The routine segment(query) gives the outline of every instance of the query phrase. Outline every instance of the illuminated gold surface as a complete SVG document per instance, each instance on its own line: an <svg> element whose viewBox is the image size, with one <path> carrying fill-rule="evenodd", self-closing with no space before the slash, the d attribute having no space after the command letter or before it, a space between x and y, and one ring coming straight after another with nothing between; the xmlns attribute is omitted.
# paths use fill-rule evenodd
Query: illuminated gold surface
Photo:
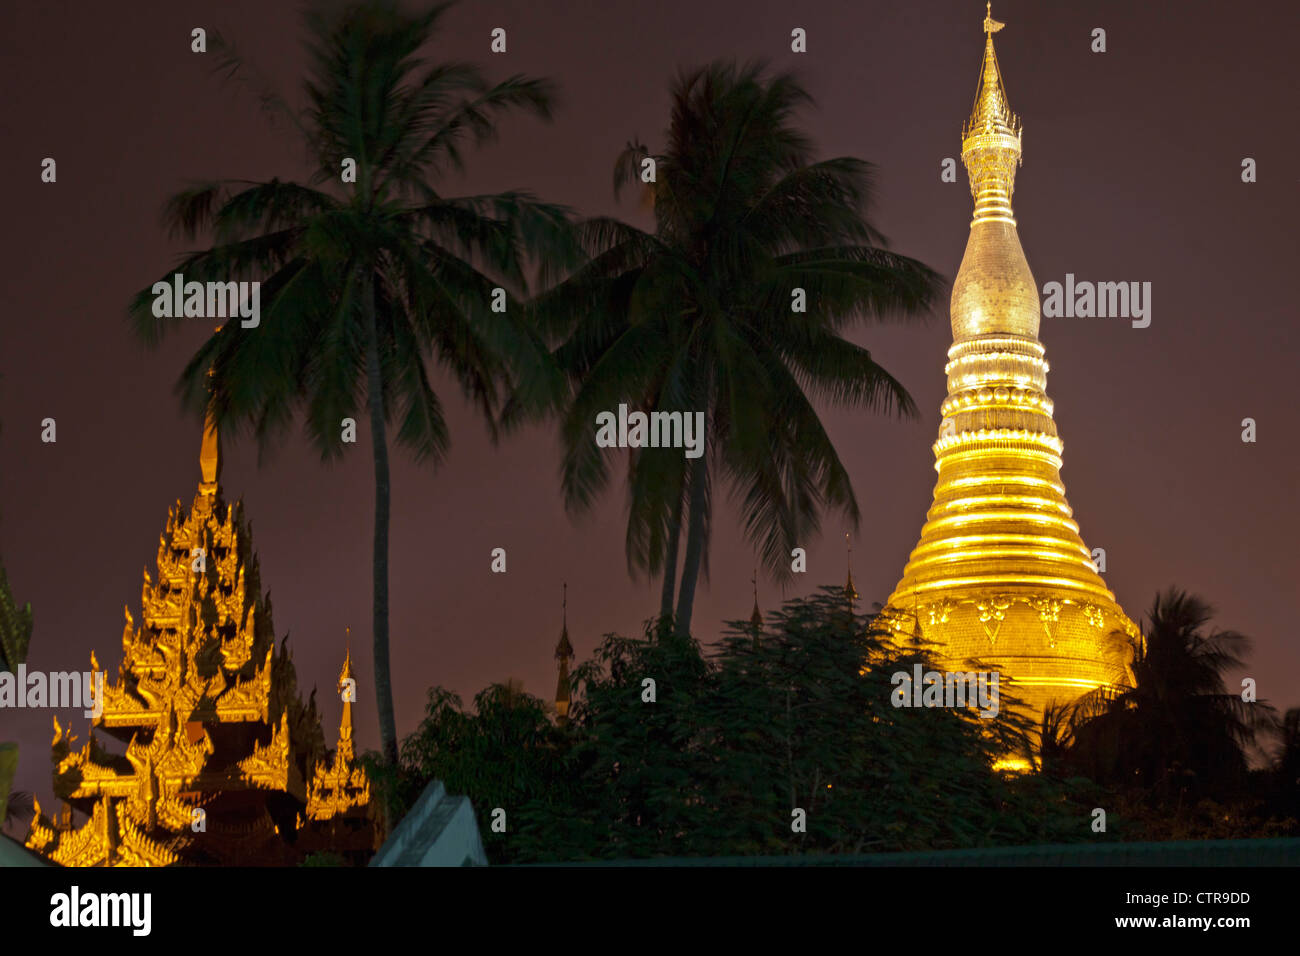
<svg viewBox="0 0 1300 956"><path fill-rule="evenodd" d="M1073 518L1060 475L1063 445L1057 433L1046 388L1045 350L1038 340L1039 308L1037 286L1020 245L1011 203L1015 173L1022 156L1022 123L1009 108L991 36L1002 26L988 17L982 71L971 116L963 129L962 159L969 176L975 210L965 254L954 282L951 303L952 344L945 369L948 386L935 453L938 476L926 524L880 620L898 637L921 634L954 669L975 658L1010 680L1008 691L1025 699L1036 713L1052 700L1070 700L1101 685L1129 682L1127 654L1110 638L1113 632L1136 636L1137 630L1099 576Z"/></svg>
<svg viewBox="0 0 1300 956"><path fill-rule="evenodd" d="M228 505L221 499L219 441L209 416L200 452L201 483L188 514L178 502L171 510L157 553L157 583L145 571L139 627L127 609L122 661L113 684L105 680L101 715L93 719L85 745L74 750L74 735L54 720L55 793L66 802L63 818L51 822L37 808L26 845L58 864L69 866L166 866L198 859L225 862L293 862L295 850L283 840L268 810L268 796L279 793L303 804L308 821L325 821L369 802L368 780L354 761L350 703L345 703L338 750L327 766L315 704L301 704L291 655L276 647L269 600L261 594L257 562L240 501ZM101 746L95 730L126 741L124 758ZM69 803L90 814L80 828L72 825ZM191 827L199 807L207 814L203 830ZM92 651L91 670L102 671ZM342 676L351 676L350 655Z"/></svg>
<svg viewBox="0 0 1300 956"><path fill-rule="evenodd" d="M362 767L355 762L351 701L345 697L337 747L331 765L317 764L312 782L309 786L306 813L307 820L328 820L345 814L352 809L366 806L370 799L369 781ZM339 677L338 688L341 695L347 681L354 680L349 650Z"/></svg>

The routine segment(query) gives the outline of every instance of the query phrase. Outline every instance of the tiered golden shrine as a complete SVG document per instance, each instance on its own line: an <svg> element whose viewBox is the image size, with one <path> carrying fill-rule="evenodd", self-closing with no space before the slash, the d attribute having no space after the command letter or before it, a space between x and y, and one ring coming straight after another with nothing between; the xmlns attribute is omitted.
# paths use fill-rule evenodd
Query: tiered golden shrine
<svg viewBox="0 0 1300 956"><path fill-rule="evenodd" d="M56 863L68 866L289 865L314 850L333 849L350 862L362 862L373 848L374 830L369 819L369 784L353 752L350 698L345 698L338 746L328 761L313 692L306 706L299 697L291 654L275 644L269 597L261 595L258 567L241 502L224 503L219 486L219 440L210 418L199 455L203 481L187 514L179 502L171 509L157 555L157 583L145 570L139 627L128 610L116 683L104 685L101 715L93 719L85 745L74 750L75 736L56 721L53 748L55 793L66 803L55 821L36 811L26 845ZM100 733L125 743L125 752L117 755L102 745ZM74 808L89 815L79 827L73 823ZM350 656L345 662L339 685L351 677ZM92 652L91 669L101 670Z"/></svg>
<svg viewBox="0 0 1300 956"><path fill-rule="evenodd" d="M976 658L1009 680L1008 689L1038 714L1053 700L1065 702L1105 685L1129 683L1126 643L1112 636L1138 637L1137 631L1099 575L1072 514L1060 476L1063 445L1052 419L1053 405L1045 390L1048 367L1038 336L1040 311L1037 286L1021 248L1011 204L1016 167L1021 163L1021 122L1009 109L991 36L1003 26L988 17L982 71L972 114L963 131L962 160L968 172L975 209L968 242L951 295L952 344L945 369L948 386L935 453L938 478L921 538L879 620L897 637L923 636L952 669L967 669L966 662Z"/></svg>

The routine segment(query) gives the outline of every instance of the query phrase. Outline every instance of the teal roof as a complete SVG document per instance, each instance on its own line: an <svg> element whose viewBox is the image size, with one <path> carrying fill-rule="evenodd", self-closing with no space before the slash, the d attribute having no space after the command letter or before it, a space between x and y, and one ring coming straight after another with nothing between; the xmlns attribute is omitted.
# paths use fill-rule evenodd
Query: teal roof
<svg viewBox="0 0 1300 956"><path fill-rule="evenodd" d="M737 867L791 866L933 866L956 867L1038 866L1300 866L1300 838L1261 839L1152 842L1111 842L856 855L814 855L651 858L564 864L575 866L714 866Z"/></svg>
<svg viewBox="0 0 1300 956"><path fill-rule="evenodd" d="M0 833L0 867L38 867L50 865L13 838Z"/></svg>

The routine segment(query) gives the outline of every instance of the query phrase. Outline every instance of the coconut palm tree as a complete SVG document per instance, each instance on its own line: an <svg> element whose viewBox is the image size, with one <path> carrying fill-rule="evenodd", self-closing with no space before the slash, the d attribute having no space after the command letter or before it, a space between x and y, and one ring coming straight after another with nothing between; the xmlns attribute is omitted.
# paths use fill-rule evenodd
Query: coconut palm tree
<svg viewBox="0 0 1300 956"><path fill-rule="evenodd" d="M521 305L532 266L570 268L566 211L517 192L449 198L434 186L441 175L462 168L465 148L492 138L501 115L517 110L549 118L554 96L550 83L517 75L490 85L472 63L424 60L420 52L433 38L449 3L408 14L390 0L366 0L332 12L308 12L310 70L304 85L306 107L295 112L270 95L264 99L289 114L308 149L315 174L308 183L228 181L204 184L173 196L165 208L165 222L188 239L210 230L212 246L184 257L176 269L189 281L260 280L261 322L253 329L232 318L198 349L183 372L177 389L188 408L253 431L265 451L300 412L310 438L325 460L342 454L341 423L364 407L368 415L375 481L373 626L376 703L385 760L396 763L397 743L389 660L388 543L390 513L389 435L417 459L439 464L449 451L448 427L425 360L433 360L452 375L496 435L499 400L508 390L525 404L553 400L564 383L541 338L526 326ZM136 332L149 345L186 320L155 316L150 292L140 292L131 308ZM222 43L222 64L235 72L243 67L232 46Z"/></svg>
<svg viewBox="0 0 1300 956"><path fill-rule="evenodd" d="M1300 708L1293 708L1286 711L1276 730L1280 745L1276 755L1274 767L1280 803L1286 812L1293 817L1300 817Z"/></svg>
<svg viewBox="0 0 1300 956"><path fill-rule="evenodd" d="M609 480L611 457L594 443L594 417L623 403L646 412L704 412L708 439L704 455L688 460L680 449L644 448L630 454L626 551L631 570L665 573L662 610L671 612L679 544L686 542L675 609L679 633L689 633L697 580L706 563L714 486L721 480L739 500L745 527L768 571L781 580L788 576L790 547L815 535L823 507L835 506L856 523L859 510L849 477L822 423L815 402L915 414L909 393L861 348L841 335L862 317L918 317L932 306L941 283L937 274L915 260L892 253L866 215L872 192L872 165L850 156L814 161L812 144L794 122L794 112L812 99L791 74L768 75L762 64L715 63L676 78L665 150L655 153L633 141L615 162L614 192L631 183L645 184L657 220L653 234L610 219L589 220L581 230L592 261L534 302L544 327L568 336L557 352L575 387L564 421L563 485L567 504L575 512L587 508Z"/></svg>
<svg viewBox="0 0 1300 956"><path fill-rule="evenodd" d="M1215 612L1203 599L1172 587L1156 597L1148 613L1149 627L1140 640L1132 641L1134 686L1120 691L1099 691L1078 701L1068 758L1095 781L1133 783L1159 796L1239 783L1246 770L1248 752L1256 745L1258 735L1275 724L1274 709L1264 702L1247 702L1226 687L1225 672L1242 667L1252 642L1239 632L1207 628Z"/></svg>

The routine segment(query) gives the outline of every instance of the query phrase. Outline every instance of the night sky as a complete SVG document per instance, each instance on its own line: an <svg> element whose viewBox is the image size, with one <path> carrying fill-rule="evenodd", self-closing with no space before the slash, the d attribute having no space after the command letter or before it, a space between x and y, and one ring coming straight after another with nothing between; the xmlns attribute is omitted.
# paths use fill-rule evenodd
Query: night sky
<svg viewBox="0 0 1300 956"><path fill-rule="evenodd" d="M1043 319L1068 497L1089 547L1107 549L1107 582L1131 617L1142 620L1155 592L1174 583L1211 601L1219 624L1256 638L1248 673L1278 707L1300 705L1300 646L1292 628L1298 567L1296 359L1296 4L1288 3L999 3L992 14L1008 25L995 40L1011 107L1024 119L1024 159L1014 199L1022 244L1036 280L1151 281L1152 325L1135 330L1126 319ZM305 180L310 172L289 128L269 121L250 90L211 75L212 58L189 51L194 26L230 36L271 86L296 100L304 62L297 4L250 0L106 4L11 0L0 9L4 299L0 336L0 551L15 597L36 611L30 669L86 670L91 649L115 673L126 603L138 620L142 567L151 568L169 504L194 497L201 424L180 414L171 386L209 329L203 320L148 353L128 333L126 303L185 251L158 226L161 201L191 181L221 178ZM982 1L483 0L453 10L434 56L479 61L493 80L517 72L554 78L563 96L554 124L514 116L447 194L523 188L579 211L651 225L629 196L613 201L612 161L631 137L661 148L672 75L715 58L761 58L799 73L818 105L802 117L823 158L851 154L879 165L875 221L897 249L952 277L962 257L972 205L963 169L956 184L940 182L941 161L957 156L980 69ZM469 698L488 684L514 677L543 698L553 694L562 580L569 583L569 632L581 660L609 630L636 635L657 607L660 581L631 580L626 569L621 474L585 520L570 520L560 498L557 430L535 427L494 446L451 382L439 379L454 437L449 464L435 471L394 453L390 631L399 735L415 729L429 685L442 684ZM289 634L303 692L318 685L329 742L339 719L333 687L351 625L359 691L358 743L378 747L370 658L373 469L365 434L341 463L324 467L298 434L265 464L250 442L224 442L223 490L246 504L278 635ZM915 422L830 410L825 420L855 483L864 520L854 535L853 576L865 603L884 600L898 579L929 507L949 330L946 305L925 326L863 325L850 334L910 389L922 413ZM753 557L730 503L721 502L715 520L710 577L695 605L696 637L710 642L725 619L749 616ZM0 737L22 743L17 786L48 800L51 710L21 710L0 717ZM832 513L808 548L809 574L786 598L844 578L844 520ZM760 577L760 605L770 611L784 595ZM490 30L508 30L508 54L489 54ZM492 548L508 549L508 574L489 573ZM58 183L40 182L40 161L57 159ZM40 442L40 421L57 419L57 444ZM790 52L792 28L807 30L808 53ZM1242 158L1258 160L1258 183L1241 182ZM1090 52L1092 28L1107 30L1107 53ZM1258 421L1258 443L1241 442L1244 417Z"/></svg>

